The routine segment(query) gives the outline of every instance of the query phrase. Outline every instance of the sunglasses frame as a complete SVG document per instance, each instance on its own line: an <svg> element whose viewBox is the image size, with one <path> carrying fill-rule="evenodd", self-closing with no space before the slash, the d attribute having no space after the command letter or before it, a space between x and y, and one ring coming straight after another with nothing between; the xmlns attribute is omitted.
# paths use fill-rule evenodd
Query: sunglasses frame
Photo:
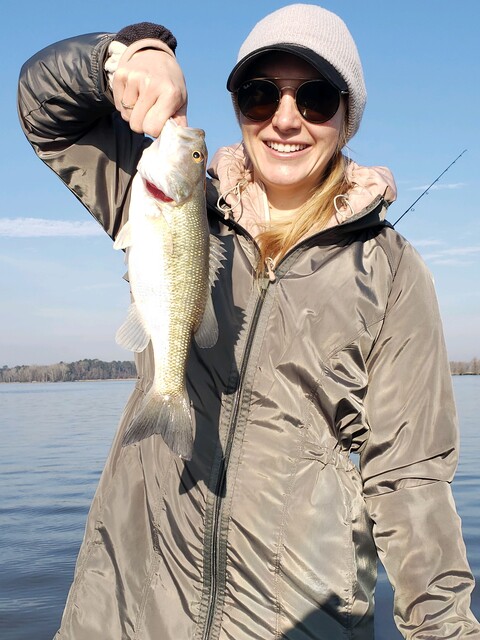
<svg viewBox="0 0 480 640"><path fill-rule="evenodd" d="M245 118L253 122L263 122L272 119L278 109L285 90L289 89L294 92L294 98L297 110L303 119L313 124L322 124L330 120L337 112L340 106L342 96L348 95L348 91L341 90L336 87L325 78L277 77L269 76L271 77L255 77L245 81L233 92L236 96L238 108ZM327 84L338 93L338 102L335 111L327 117L321 120L313 120L302 114L302 106L298 104L297 99L298 91L307 84L318 82ZM264 82L274 86L278 93L276 102L272 102L272 107L275 106L270 116L256 119L246 115L242 110L238 98L238 94L247 84L259 81ZM279 87L275 81L301 81L297 87L289 85Z"/></svg>

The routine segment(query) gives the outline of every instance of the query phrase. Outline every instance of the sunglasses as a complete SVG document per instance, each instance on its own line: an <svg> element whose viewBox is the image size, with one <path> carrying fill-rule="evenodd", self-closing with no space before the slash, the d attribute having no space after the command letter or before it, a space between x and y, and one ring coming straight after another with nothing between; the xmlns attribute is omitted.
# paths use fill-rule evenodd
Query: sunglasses
<svg viewBox="0 0 480 640"><path fill-rule="evenodd" d="M324 79L307 79L297 87L287 86L280 87L274 82L280 80L293 80L289 78L254 78L242 84L236 92L238 108L244 117L250 120L259 122L268 120L273 117L279 106L283 92L287 89L293 89L297 108L302 117L310 123L319 124L326 122L332 118L339 108L341 96L349 92L339 90ZM294 80L303 80L301 77Z"/></svg>

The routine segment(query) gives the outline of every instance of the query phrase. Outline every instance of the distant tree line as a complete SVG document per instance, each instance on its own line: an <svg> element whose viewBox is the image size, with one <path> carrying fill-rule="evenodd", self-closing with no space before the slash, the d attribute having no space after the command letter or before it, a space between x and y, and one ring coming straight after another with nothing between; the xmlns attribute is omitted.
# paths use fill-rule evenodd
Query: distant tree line
<svg viewBox="0 0 480 640"><path fill-rule="evenodd" d="M85 359L70 363L62 362L50 365L22 365L9 368L7 364L0 369L0 382L58 382L111 379L128 379L137 377L134 361L117 361L107 362L96 359ZM450 361L450 367L452 375L480 375L480 360L474 357L470 362L458 361Z"/></svg>
<svg viewBox="0 0 480 640"><path fill-rule="evenodd" d="M106 362L96 359L84 359L70 363L62 362L50 365L24 365L12 367L4 366L0 369L0 382L60 382L90 380L119 379L125 379L137 377L134 361L118 361Z"/></svg>
<svg viewBox="0 0 480 640"><path fill-rule="evenodd" d="M480 360L474 357L470 362L454 361L450 361L450 367L452 375L480 375Z"/></svg>

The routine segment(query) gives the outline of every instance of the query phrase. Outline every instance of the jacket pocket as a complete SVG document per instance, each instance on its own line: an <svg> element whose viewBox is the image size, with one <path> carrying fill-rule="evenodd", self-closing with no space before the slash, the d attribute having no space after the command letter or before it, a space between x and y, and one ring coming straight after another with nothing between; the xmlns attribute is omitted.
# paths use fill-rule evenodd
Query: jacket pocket
<svg viewBox="0 0 480 640"><path fill-rule="evenodd" d="M288 517L280 540L277 568L277 638L332 640L336 638L373 638L373 591L375 580L376 557L363 499L360 476L355 466L346 453L334 448L316 446L306 442L300 462L296 482L289 500Z"/></svg>

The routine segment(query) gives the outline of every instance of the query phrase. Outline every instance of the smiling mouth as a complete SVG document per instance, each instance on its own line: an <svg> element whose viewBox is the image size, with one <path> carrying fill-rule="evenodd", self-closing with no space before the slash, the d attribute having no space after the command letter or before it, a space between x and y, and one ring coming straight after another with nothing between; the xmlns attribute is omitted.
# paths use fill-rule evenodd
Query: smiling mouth
<svg viewBox="0 0 480 640"><path fill-rule="evenodd" d="M275 151L282 153L291 153L301 151L307 148L308 145L304 144L297 144L279 143L271 141L266 141L265 144L270 148Z"/></svg>

